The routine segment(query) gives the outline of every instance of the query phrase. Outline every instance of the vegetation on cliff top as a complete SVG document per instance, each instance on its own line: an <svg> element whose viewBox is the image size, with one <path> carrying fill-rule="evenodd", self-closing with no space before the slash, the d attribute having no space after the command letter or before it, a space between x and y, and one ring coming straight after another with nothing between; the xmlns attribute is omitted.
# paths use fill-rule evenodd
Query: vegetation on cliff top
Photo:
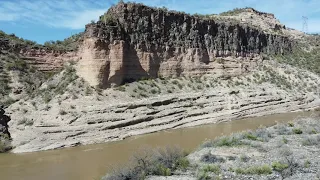
<svg viewBox="0 0 320 180"><path fill-rule="evenodd" d="M55 41L48 41L44 43L44 46L50 49L52 49L58 51L76 51L78 49L79 45L80 42L83 34L83 32L81 32L73 35L67 38L62 41L59 40Z"/></svg>
<svg viewBox="0 0 320 180"><path fill-rule="evenodd" d="M27 40L22 38L17 37L15 34L7 34L4 32L0 30L0 39L9 41L9 43L11 46L26 47L40 47L42 46L38 44L34 41Z"/></svg>
<svg viewBox="0 0 320 180"><path fill-rule="evenodd" d="M67 38L62 41L59 40L55 41L48 41L44 43L44 45L39 44L34 41L32 41L17 37L15 34L7 34L4 32L0 30L0 39L8 41L10 46L15 47L33 49L31 48L38 49L46 49L58 51L75 51L78 49L79 41L81 41L81 38L83 33L78 33L71 36Z"/></svg>

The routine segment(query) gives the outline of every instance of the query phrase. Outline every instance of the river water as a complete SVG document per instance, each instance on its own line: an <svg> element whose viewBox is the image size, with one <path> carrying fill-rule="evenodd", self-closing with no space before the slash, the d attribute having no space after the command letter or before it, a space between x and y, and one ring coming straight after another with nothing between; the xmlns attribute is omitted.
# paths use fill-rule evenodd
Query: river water
<svg viewBox="0 0 320 180"><path fill-rule="evenodd" d="M126 163L134 152L142 148L161 147L176 145L188 151L195 150L201 143L207 139L212 139L218 136L232 134L230 133L251 129L256 129L260 126L270 126L278 122L287 122L292 120L299 116L309 116L312 112L299 112L297 113L290 113L271 115L262 117L250 118L215 124L206 125L189 128L171 130L132 137L121 141L108 143L82 146L57 150L30 153L16 154L0 154L0 179L3 180L92 180L99 179L114 167Z"/></svg>

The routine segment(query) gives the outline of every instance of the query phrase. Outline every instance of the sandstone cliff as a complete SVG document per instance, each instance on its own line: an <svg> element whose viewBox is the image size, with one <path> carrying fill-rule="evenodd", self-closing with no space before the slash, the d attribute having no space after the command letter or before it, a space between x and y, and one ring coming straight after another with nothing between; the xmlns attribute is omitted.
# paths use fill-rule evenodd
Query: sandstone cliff
<svg viewBox="0 0 320 180"><path fill-rule="evenodd" d="M100 21L87 25L84 35L84 42L79 52L80 58L78 69L78 74L85 79L92 85L99 85L103 87L107 87L113 84L118 85L124 82L131 81L145 77L173 76L188 75L200 75L208 73L219 73L225 75L232 75L241 73L256 66L259 59L257 56L263 53L268 54L282 54L291 51L291 42L289 38L284 36L273 34L268 34L256 28L229 20L221 20L208 16L191 16L187 14L148 7L141 4L129 3L121 3L110 8L107 13L100 17ZM235 61L228 63L223 63L223 57L233 56ZM237 72L225 70L230 65Z"/></svg>

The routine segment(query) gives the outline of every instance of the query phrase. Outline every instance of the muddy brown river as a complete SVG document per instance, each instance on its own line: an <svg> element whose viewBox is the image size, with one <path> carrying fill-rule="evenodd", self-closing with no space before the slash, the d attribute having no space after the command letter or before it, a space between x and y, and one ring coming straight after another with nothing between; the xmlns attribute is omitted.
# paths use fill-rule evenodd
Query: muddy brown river
<svg viewBox="0 0 320 180"><path fill-rule="evenodd" d="M219 136L250 129L256 129L260 126L270 126L277 122L287 122L292 120L299 116L309 116L312 112L300 112L296 113L291 113L272 115L262 117L250 118L222 123L200 126L189 128L171 130L158 132L156 133L132 137L121 141L108 143L82 146L57 150L30 153L16 154L0 154L0 179L3 180L92 180L99 179L115 166L123 164L127 162L129 158L135 151L144 147L163 147L173 145L177 145L189 151L195 150L201 143L207 139L212 139Z"/></svg>

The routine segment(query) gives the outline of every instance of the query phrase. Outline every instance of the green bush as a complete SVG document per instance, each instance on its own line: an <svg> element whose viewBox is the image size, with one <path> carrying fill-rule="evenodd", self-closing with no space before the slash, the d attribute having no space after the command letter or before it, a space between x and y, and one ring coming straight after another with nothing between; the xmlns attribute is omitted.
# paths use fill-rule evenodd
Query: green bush
<svg viewBox="0 0 320 180"><path fill-rule="evenodd" d="M272 171L271 167L267 165L262 165L264 166L254 166L246 168L238 168L234 171L238 174L252 174L250 175L258 174L256 175L271 174L272 172Z"/></svg>
<svg viewBox="0 0 320 180"><path fill-rule="evenodd" d="M249 133L245 133L244 136L245 138L250 140L257 141L258 139L259 138L255 135L252 135L254 134L247 132Z"/></svg>
<svg viewBox="0 0 320 180"><path fill-rule="evenodd" d="M153 94L157 94L158 93L157 89L151 89L150 93L151 92Z"/></svg>
<svg viewBox="0 0 320 180"><path fill-rule="evenodd" d="M220 138L216 140L213 141L213 145L217 147L228 146L228 147L233 146L239 145L241 144L239 139L234 137L223 137L221 138Z"/></svg>
<svg viewBox="0 0 320 180"><path fill-rule="evenodd" d="M288 164L284 164L279 162L273 162L272 165L273 170L278 171L276 172L281 172L288 168L290 166Z"/></svg>
<svg viewBox="0 0 320 180"><path fill-rule="evenodd" d="M112 180L135 179L144 179L148 175L152 175L171 176L172 172L178 169L186 169L189 165L189 161L185 158L186 154L182 150L178 148L163 148L165 149L151 150L143 151L134 156L129 168L119 168L104 178L106 180Z"/></svg>
<svg viewBox="0 0 320 180"><path fill-rule="evenodd" d="M177 169L184 170L186 170L190 165L190 164L189 160L185 157L181 158L179 158L176 163L176 165Z"/></svg>
<svg viewBox="0 0 320 180"><path fill-rule="evenodd" d="M294 123L292 122L290 122L288 123L289 127L294 127Z"/></svg>
<svg viewBox="0 0 320 180"><path fill-rule="evenodd" d="M207 165L203 167L202 170L202 171L207 172L213 172L215 174L220 174L221 172L221 170L219 166L217 165Z"/></svg>
<svg viewBox="0 0 320 180"><path fill-rule="evenodd" d="M294 134L302 134L303 133L301 129L296 128L292 130Z"/></svg>

